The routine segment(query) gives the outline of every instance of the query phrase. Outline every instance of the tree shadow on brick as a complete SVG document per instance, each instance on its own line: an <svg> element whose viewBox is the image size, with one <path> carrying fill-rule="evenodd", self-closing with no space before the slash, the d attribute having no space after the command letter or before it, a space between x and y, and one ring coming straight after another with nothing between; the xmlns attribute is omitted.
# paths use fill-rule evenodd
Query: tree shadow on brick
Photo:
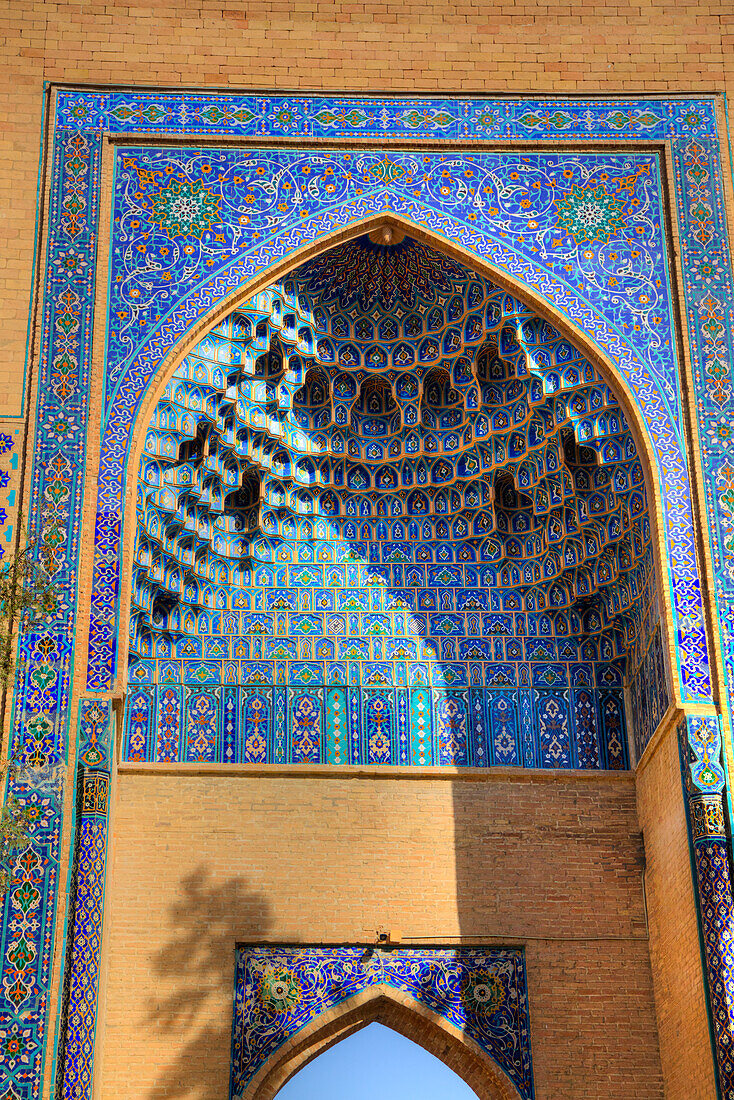
<svg viewBox="0 0 734 1100"><path fill-rule="evenodd" d="M149 1093L150 1100L181 1098L188 1100L220 1100L228 1095L234 984L236 933L248 940L266 938L272 925L271 907L263 895L250 889L241 875L215 882L208 870L202 867L183 879L179 897L169 908L171 939L153 958L152 970L160 984L160 996L151 999L145 1027L163 1037L170 1036L170 1048L176 1052L172 1061L162 1066L155 1085Z"/></svg>

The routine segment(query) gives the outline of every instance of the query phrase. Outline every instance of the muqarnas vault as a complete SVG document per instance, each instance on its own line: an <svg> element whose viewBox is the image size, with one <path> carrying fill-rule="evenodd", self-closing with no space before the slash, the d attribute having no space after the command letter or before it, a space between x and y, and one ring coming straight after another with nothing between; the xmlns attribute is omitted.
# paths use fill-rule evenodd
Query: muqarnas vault
<svg viewBox="0 0 734 1100"><path fill-rule="evenodd" d="M620 769L629 766L623 689L629 683L638 755L668 706L644 476L633 436L613 392L594 366L552 326L504 290L393 226L338 245L239 306L196 345L169 380L150 425L140 470L130 642L131 669L123 756L129 761L169 761L491 765Z"/></svg>

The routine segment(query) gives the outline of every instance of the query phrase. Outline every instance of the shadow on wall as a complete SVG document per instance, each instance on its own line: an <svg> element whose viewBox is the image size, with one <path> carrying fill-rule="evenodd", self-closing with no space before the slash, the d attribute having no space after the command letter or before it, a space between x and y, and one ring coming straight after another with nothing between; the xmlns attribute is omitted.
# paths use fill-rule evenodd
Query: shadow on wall
<svg viewBox="0 0 734 1100"><path fill-rule="evenodd" d="M491 797L485 785L460 782L452 784L455 834L456 899L460 931L465 942L513 942L524 947L528 979L535 1095L546 1100L580 1100L603 1095L609 1100L662 1100L663 1089L642 887L645 848L636 815L634 788L632 782L584 781L558 773L552 785L540 779L491 784Z"/></svg>
<svg viewBox="0 0 734 1100"><path fill-rule="evenodd" d="M150 1100L184 1097L200 1100L222 1100L229 1095L230 1059L235 956L232 927L240 928L254 939L266 939L272 927L271 907L263 895L249 890L244 879L238 876L214 883L207 868L201 867L182 880L179 898L169 907L170 940L154 957L152 967L161 994L151 1000L145 1027L164 1039L170 1035L173 1060L161 1066L156 1083L149 1093Z"/></svg>

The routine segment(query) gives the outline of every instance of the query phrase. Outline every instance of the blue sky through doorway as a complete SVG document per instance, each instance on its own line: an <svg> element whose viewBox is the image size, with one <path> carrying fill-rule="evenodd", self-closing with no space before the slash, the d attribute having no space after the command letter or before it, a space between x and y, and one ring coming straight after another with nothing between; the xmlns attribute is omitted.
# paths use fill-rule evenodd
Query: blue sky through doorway
<svg viewBox="0 0 734 1100"><path fill-rule="evenodd" d="M476 1100L476 1094L454 1072L422 1047L387 1027L375 1022L332 1047L298 1072L279 1093L277 1100Z"/></svg>

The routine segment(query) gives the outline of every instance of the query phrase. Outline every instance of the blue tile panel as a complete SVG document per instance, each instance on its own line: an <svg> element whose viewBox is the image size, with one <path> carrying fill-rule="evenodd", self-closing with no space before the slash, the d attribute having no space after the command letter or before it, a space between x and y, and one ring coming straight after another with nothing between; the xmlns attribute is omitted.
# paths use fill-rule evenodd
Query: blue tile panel
<svg viewBox="0 0 734 1100"><path fill-rule="evenodd" d="M447 99L428 97L384 99L363 96L343 97L298 95L272 96L121 91L103 94L71 90L58 93L58 125L75 129L106 129L113 133L226 134L236 136L307 137L448 139L595 138L620 141L629 138L654 140L715 133L714 97L666 99L610 99L554 100L461 98Z"/></svg>
<svg viewBox="0 0 734 1100"><path fill-rule="evenodd" d="M526 767L618 769L628 767L623 694L620 686L489 689L482 688L442 689L427 687L362 687L320 684L306 687L163 686L132 689L126 711L123 757L128 762L295 763L485 766L501 765Z"/></svg>
<svg viewBox="0 0 734 1100"><path fill-rule="evenodd" d="M316 156L280 150L238 152L125 150L117 162L115 216L121 243L114 253L110 322L107 427L103 441L88 687L106 691L117 667L116 631L107 611L118 595L120 516L127 441L147 383L168 350L201 313L286 253L388 207L535 287L597 343L627 379L653 436L664 507L673 609L683 625L676 657L684 696L707 700L710 690L686 464L682 448L677 378L660 207L659 169L656 157L645 154L617 158L581 156L510 157L476 153L460 158L426 154L419 159L391 153L326 153ZM614 273L596 278L609 250ZM189 301L183 312L170 309L177 295ZM593 207L593 226L585 220ZM185 201L186 220L178 215Z"/></svg>
<svg viewBox="0 0 734 1100"><path fill-rule="evenodd" d="M473 1040L509 1077L524 1100L534 1097L526 971L523 952L515 949L404 949L365 951L364 947L301 948L257 946L237 949L231 1099L238 1100L254 1076L285 1044L325 1012L334 1010L378 985L415 999L417 1008L423 1008Z"/></svg>
<svg viewBox="0 0 734 1100"><path fill-rule="evenodd" d="M634 674L630 679L630 707L633 717L633 726L635 761L640 760L649 741L665 713L670 702L660 626L658 625L649 637L648 647L641 659Z"/></svg>
<svg viewBox="0 0 734 1100"><path fill-rule="evenodd" d="M97 1015L102 942L110 776L107 770L85 768L81 778L81 810L80 814L70 959L67 1023L61 1080L61 1095L83 1100L91 1099L94 1061L94 1044Z"/></svg>

